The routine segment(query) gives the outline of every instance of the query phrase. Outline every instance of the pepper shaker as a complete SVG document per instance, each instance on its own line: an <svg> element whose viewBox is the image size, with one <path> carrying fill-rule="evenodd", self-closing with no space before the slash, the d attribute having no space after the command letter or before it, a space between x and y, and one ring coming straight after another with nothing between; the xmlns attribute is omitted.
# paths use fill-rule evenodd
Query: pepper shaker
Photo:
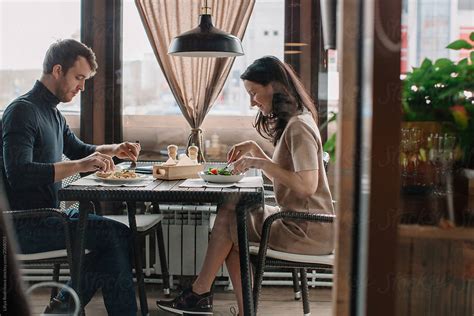
<svg viewBox="0 0 474 316"><path fill-rule="evenodd" d="M198 162L197 157L198 159L198 155L199 149L197 146L193 145L192 145L188 147L188 155L191 160L195 163L197 164Z"/></svg>

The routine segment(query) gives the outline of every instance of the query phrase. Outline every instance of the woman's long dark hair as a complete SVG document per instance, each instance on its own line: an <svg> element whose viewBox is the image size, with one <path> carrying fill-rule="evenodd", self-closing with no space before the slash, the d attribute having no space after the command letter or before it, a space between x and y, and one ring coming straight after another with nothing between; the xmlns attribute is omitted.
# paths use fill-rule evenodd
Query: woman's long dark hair
<svg viewBox="0 0 474 316"><path fill-rule="evenodd" d="M317 112L315 104L294 71L289 65L282 62L277 58L273 56L265 56L254 61L239 78L246 80L265 86L272 84L274 93L272 100L272 112L269 116L265 116L260 112L256 115L254 126L259 134L263 137L269 140L275 145L280 138L290 118L302 112L306 107L311 113L316 123L317 121Z"/></svg>

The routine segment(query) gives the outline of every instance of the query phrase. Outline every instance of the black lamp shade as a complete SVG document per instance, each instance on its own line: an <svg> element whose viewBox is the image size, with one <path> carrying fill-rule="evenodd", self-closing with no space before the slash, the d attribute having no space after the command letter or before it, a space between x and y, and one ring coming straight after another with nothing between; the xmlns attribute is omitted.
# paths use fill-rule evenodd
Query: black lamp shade
<svg viewBox="0 0 474 316"><path fill-rule="evenodd" d="M244 55L244 54L241 42L237 37L222 31L214 27L212 23L211 15L207 14L202 14L200 17L200 21L199 26L174 38L171 42L167 53L174 56L191 57L232 57Z"/></svg>

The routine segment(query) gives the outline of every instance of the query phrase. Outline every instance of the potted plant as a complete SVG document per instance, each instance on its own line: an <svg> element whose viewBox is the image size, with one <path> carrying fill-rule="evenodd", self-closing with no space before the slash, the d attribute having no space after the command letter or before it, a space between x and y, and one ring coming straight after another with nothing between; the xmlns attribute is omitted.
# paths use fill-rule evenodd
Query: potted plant
<svg viewBox="0 0 474 316"><path fill-rule="evenodd" d="M467 50L469 56L456 62L446 58L442 58L434 61L425 58L420 66L407 73L403 83L402 98L403 114L406 121L435 121L441 124L443 132L448 132L456 136L459 148L463 151L463 166L473 167L474 161L474 38L474 32L472 32L467 40L459 39L449 44L446 48L456 50Z"/></svg>

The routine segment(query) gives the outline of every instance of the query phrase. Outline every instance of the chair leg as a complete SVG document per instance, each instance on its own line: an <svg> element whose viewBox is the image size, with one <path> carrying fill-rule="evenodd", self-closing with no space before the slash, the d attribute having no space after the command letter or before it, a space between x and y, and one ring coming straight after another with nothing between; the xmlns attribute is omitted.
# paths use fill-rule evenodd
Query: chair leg
<svg viewBox="0 0 474 316"><path fill-rule="evenodd" d="M298 269L294 268L293 270L292 268L292 275L294 294L294 299L296 300L300 300L301 298L301 289L299 283L298 273Z"/></svg>
<svg viewBox="0 0 474 316"><path fill-rule="evenodd" d="M150 237L151 236L147 235L145 237L145 274L146 276L150 276L151 275L150 260Z"/></svg>
<svg viewBox="0 0 474 316"><path fill-rule="evenodd" d="M148 308L144 283L142 265L141 259L142 253L141 248L142 244L140 236L136 236L135 239L133 252L135 264L135 271L138 288L138 291L141 309L141 315L148 315Z"/></svg>
<svg viewBox="0 0 474 316"><path fill-rule="evenodd" d="M163 281L163 291L166 296L170 296L170 281L169 272L166 255L164 243L163 231L161 222L160 222L157 227L156 232L156 239L158 244L158 248L160 260L161 270Z"/></svg>
<svg viewBox="0 0 474 316"><path fill-rule="evenodd" d="M266 257L265 259L265 255L263 258L258 257L258 260L255 269L253 287L254 312L257 316L258 302L262 284L264 271Z"/></svg>
<svg viewBox="0 0 474 316"><path fill-rule="evenodd" d="M300 276L302 291L302 296L303 306L304 316L308 316L311 315L309 303L309 296L308 291L307 276L306 269L301 267L300 272Z"/></svg>
<svg viewBox="0 0 474 316"><path fill-rule="evenodd" d="M59 263L55 263L54 265L53 263L53 279L52 277L53 282L59 282L60 266L60 264ZM52 299L57 296L58 292L58 288L56 287L52 287L51 294L51 299Z"/></svg>

